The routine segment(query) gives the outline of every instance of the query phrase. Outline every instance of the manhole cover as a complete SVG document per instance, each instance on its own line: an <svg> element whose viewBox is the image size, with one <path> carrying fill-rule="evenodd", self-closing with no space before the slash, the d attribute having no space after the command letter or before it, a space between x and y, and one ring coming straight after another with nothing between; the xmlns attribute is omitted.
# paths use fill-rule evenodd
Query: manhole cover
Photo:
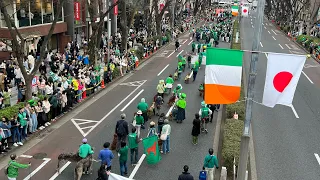
<svg viewBox="0 0 320 180"><path fill-rule="evenodd" d="M38 153L32 156L34 157L32 158L37 159L42 159L47 157L47 154L45 153Z"/></svg>

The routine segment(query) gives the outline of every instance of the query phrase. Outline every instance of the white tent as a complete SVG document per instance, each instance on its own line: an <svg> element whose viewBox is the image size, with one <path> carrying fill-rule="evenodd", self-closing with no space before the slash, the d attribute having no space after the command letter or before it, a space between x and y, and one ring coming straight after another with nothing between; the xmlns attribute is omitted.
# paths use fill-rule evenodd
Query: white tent
<svg viewBox="0 0 320 180"><path fill-rule="evenodd" d="M133 179L128 178L112 173L110 173L108 180L135 180Z"/></svg>

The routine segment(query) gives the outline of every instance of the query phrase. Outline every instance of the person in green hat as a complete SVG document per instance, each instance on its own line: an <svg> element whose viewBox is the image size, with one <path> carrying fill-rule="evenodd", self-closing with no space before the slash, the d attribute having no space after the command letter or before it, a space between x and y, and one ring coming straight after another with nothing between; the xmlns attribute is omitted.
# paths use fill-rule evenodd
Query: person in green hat
<svg viewBox="0 0 320 180"><path fill-rule="evenodd" d="M170 74L169 77L166 78L166 83L165 81L166 87L166 93L170 94L171 92L171 91L174 81L173 77L172 79L172 74Z"/></svg>
<svg viewBox="0 0 320 180"><path fill-rule="evenodd" d="M178 98L180 95L180 93L182 89L182 85L181 84L177 84L177 86L174 90L173 92L175 97Z"/></svg>
<svg viewBox="0 0 320 180"><path fill-rule="evenodd" d="M212 112L207 106L203 100L201 103L201 107L199 111L199 114L201 118L201 128L202 132L206 132L206 133L208 132L206 124L209 122L209 118L212 113Z"/></svg>
<svg viewBox="0 0 320 180"><path fill-rule="evenodd" d="M184 58L183 56L181 60L182 64L182 68L183 72L185 71L186 63L187 63L186 58L187 55L184 56Z"/></svg>
<svg viewBox="0 0 320 180"><path fill-rule="evenodd" d="M185 93L181 93L181 95L179 99L176 103L177 108L178 108L176 117L177 121L177 123L182 123L182 122L185 118L186 99L186 95Z"/></svg>
<svg viewBox="0 0 320 180"><path fill-rule="evenodd" d="M177 69L178 69L178 80L180 80L181 75L183 71L183 63L180 61L179 61Z"/></svg>

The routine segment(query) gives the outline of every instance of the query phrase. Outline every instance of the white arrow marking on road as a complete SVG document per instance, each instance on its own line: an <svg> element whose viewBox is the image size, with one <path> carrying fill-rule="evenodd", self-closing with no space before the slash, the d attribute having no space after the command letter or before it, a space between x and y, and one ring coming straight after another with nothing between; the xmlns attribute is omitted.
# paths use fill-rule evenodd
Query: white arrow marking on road
<svg viewBox="0 0 320 180"><path fill-rule="evenodd" d="M32 174L30 174L25 178L22 180L27 180L31 179L32 175L33 176L39 171L50 161L52 160L49 158L43 158L44 162L32 172L30 173Z"/></svg>
<svg viewBox="0 0 320 180"><path fill-rule="evenodd" d="M315 84L313 82L307 75L303 70L302 72L307 79L308 79L311 84Z"/></svg>
<svg viewBox="0 0 320 180"><path fill-rule="evenodd" d="M129 103L128 103L119 111L123 112L136 98L143 92L144 92L144 89L142 89L139 93L130 100Z"/></svg>
<svg viewBox="0 0 320 180"><path fill-rule="evenodd" d="M273 36L271 37L275 40L277 39Z"/></svg>
<svg viewBox="0 0 320 180"><path fill-rule="evenodd" d="M286 45L288 49L292 49L291 48L288 44L284 44Z"/></svg>
<svg viewBox="0 0 320 180"><path fill-rule="evenodd" d="M320 166L320 158L318 154L316 153L314 153L315 156Z"/></svg>
<svg viewBox="0 0 320 180"><path fill-rule="evenodd" d="M276 35L277 35L275 31L273 29L272 32Z"/></svg>
<svg viewBox="0 0 320 180"><path fill-rule="evenodd" d="M48 180L54 180L59 176L59 172L60 173L66 169L71 163L69 160L68 162L61 167L58 174L58 172L57 172Z"/></svg>
<svg viewBox="0 0 320 180"><path fill-rule="evenodd" d="M139 160L137 164L132 172L129 177L129 179L133 179L135 175L139 168L146 156L146 154L143 154Z"/></svg>
<svg viewBox="0 0 320 180"><path fill-rule="evenodd" d="M177 54L177 56L175 57L177 57L185 50L181 50L181 52Z"/></svg>
<svg viewBox="0 0 320 180"><path fill-rule="evenodd" d="M298 114L295 109L293 105L288 106L291 108L296 118L299 118Z"/></svg>
<svg viewBox="0 0 320 180"><path fill-rule="evenodd" d="M167 58L169 58L171 55L175 53L175 51L174 51L170 54L169 54Z"/></svg>
<svg viewBox="0 0 320 180"><path fill-rule="evenodd" d="M29 159L33 157L34 156L26 155L20 155L19 157L25 158L29 158Z"/></svg>
<svg viewBox="0 0 320 180"><path fill-rule="evenodd" d="M158 74L157 76L160 76L163 71L165 71L165 70L169 65L168 63Z"/></svg>
<svg viewBox="0 0 320 180"><path fill-rule="evenodd" d="M284 49L280 44L278 45L283 49Z"/></svg>
<svg viewBox="0 0 320 180"><path fill-rule="evenodd" d="M260 41L260 46L263 47L262 43Z"/></svg>
<svg viewBox="0 0 320 180"><path fill-rule="evenodd" d="M99 121L92 120L82 119L71 119L71 120L75 126L83 136L84 137L88 136L86 135L88 134L83 131L85 129L92 128L95 126L80 127L80 125L92 123L98 123ZM80 123L77 122L80 121Z"/></svg>

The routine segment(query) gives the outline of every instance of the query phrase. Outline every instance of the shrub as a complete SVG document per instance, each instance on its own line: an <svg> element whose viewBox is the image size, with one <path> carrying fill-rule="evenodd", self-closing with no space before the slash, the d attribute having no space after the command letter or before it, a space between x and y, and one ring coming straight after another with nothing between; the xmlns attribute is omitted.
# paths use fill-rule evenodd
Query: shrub
<svg viewBox="0 0 320 180"><path fill-rule="evenodd" d="M233 171L233 163L234 157L236 161L236 165L238 164L239 160L240 149L240 145L241 137L243 129L243 121L231 119L227 119L225 124L224 131L224 138L222 148L222 155L224 162L223 166L225 166L230 172L231 175Z"/></svg>
<svg viewBox="0 0 320 180"><path fill-rule="evenodd" d="M120 76L120 72L119 68L116 67L116 69L115 67L112 73L112 77L115 78L119 76Z"/></svg>
<svg viewBox="0 0 320 180"><path fill-rule="evenodd" d="M9 119L14 117L14 116L18 114L19 108L24 107L24 103L18 103L18 104L8 107L4 109L1 109L0 112L0 117L4 117L9 118Z"/></svg>
<svg viewBox="0 0 320 180"><path fill-rule="evenodd" d="M142 60L144 52L144 50L143 46L138 46L138 48L134 51L136 56L137 56L139 60Z"/></svg>

